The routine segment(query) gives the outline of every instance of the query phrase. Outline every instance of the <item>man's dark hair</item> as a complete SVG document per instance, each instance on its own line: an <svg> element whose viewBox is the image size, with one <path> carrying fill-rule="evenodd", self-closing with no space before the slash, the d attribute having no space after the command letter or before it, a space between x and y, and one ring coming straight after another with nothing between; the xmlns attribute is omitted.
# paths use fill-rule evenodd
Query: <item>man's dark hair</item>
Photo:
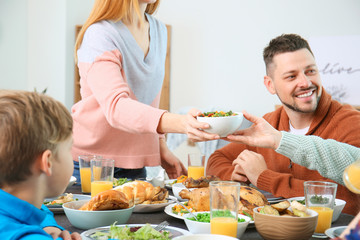
<svg viewBox="0 0 360 240"><path fill-rule="evenodd" d="M265 63L267 74L269 71L269 67L273 61L273 57L276 55L281 53L292 52L305 48L309 50L312 55L314 55L313 54L309 45L307 41L300 36L296 34L284 34L282 35L277 37L271 40L266 48L264 49L263 54L263 58Z"/></svg>

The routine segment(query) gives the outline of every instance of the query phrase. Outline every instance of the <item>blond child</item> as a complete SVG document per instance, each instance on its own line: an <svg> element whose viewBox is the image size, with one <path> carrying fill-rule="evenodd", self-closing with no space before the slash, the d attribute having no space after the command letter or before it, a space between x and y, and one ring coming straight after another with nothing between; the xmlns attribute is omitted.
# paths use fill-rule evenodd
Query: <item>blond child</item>
<svg viewBox="0 0 360 240"><path fill-rule="evenodd" d="M55 197L63 193L66 188L73 170L73 164L71 152L72 142L72 119L70 114L61 103L48 96L34 92L7 90L0 90L0 221L0 239L24 239L28 240L57 239L82 239L78 233L70 234L57 224L52 213L42 204L45 198Z"/></svg>

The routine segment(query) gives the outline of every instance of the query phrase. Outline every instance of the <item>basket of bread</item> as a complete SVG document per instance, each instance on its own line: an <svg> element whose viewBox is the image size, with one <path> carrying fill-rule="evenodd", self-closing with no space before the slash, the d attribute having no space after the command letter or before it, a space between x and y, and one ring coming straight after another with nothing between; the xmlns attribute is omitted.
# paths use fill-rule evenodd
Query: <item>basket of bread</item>
<svg viewBox="0 0 360 240"><path fill-rule="evenodd" d="M89 200L81 200L74 202L70 202L63 204L64 211L71 224L76 227L82 229L88 229L112 224L116 222L119 224L123 224L127 222L133 212L137 211L142 212L157 211L163 209L168 204L172 202L167 199L168 195L168 191L165 188L155 187L150 183L143 181L131 181L107 191L101 192Z"/></svg>
<svg viewBox="0 0 360 240"><path fill-rule="evenodd" d="M255 226L260 235L265 239L270 239L268 240L277 239L286 239L290 240L292 239L296 240L307 239L311 238L312 234L314 233L317 222L318 215L315 211L308 209L303 205L295 201L290 202L288 201L284 201L279 203L255 208L253 209L254 215Z"/></svg>

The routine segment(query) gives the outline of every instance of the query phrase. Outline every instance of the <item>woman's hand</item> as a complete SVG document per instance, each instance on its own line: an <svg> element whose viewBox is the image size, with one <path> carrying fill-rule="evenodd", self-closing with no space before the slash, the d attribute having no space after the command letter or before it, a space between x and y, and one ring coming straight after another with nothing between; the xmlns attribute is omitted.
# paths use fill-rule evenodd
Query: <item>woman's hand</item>
<svg viewBox="0 0 360 240"><path fill-rule="evenodd" d="M223 139L233 142L237 142L251 146L267 148L271 148L275 150L277 149L281 141L282 133L271 126L265 119L254 116L244 111L243 114L245 118L253 123L252 127L242 130L240 130L231 135L230 135Z"/></svg>
<svg viewBox="0 0 360 240"><path fill-rule="evenodd" d="M158 133L180 133L187 134L188 138L192 141L196 142L201 141L220 139L220 135L208 133L201 129L206 129L210 127L208 123L205 123L197 121L196 117L200 115L202 112L196 109L192 109L185 115L175 114L167 112L163 114L160 120L157 130Z"/></svg>
<svg viewBox="0 0 360 240"><path fill-rule="evenodd" d="M182 175L187 175L187 171L183 164L180 161L168 148L166 143L164 139L160 139L160 146L161 166L164 168L168 175L170 179L174 179Z"/></svg>
<svg viewBox="0 0 360 240"><path fill-rule="evenodd" d="M205 123L197 121L196 117L200 115L202 112L198 110L193 108L185 115L183 120L185 127L185 132L190 140L194 141L195 142L202 141L219 139L220 137L219 135L215 134L208 133L202 130L202 129L206 129L210 127L208 123Z"/></svg>

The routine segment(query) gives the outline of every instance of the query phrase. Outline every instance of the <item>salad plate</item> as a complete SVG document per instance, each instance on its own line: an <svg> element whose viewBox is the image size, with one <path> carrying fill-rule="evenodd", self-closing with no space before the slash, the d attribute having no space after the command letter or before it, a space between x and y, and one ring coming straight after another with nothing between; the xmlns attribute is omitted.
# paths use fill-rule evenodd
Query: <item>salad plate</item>
<svg viewBox="0 0 360 240"><path fill-rule="evenodd" d="M109 232L110 226L106 226L108 227L94 228L96 229L90 229L81 233L81 236L83 240L103 240L100 238L96 238L90 237L97 232ZM165 231L169 231L171 235L170 238L170 239L174 239L173 238L185 235L190 235L192 234L188 231L180 228L169 226L164 229ZM134 227L141 227L147 225L145 224L125 224L121 225L115 225L119 227L124 227L126 226L131 228ZM149 225L154 228L158 225Z"/></svg>
<svg viewBox="0 0 360 240"><path fill-rule="evenodd" d="M64 196L66 194L64 193L58 197L52 198L46 198L44 201L44 205L48 207L48 209L54 213L63 213L64 211L62 206L63 205L58 203L54 204L50 203L55 200L59 199L60 196ZM73 201L84 200L90 200L91 198L91 196L90 195L78 194L72 194Z"/></svg>
<svg viewBox="0 0 360 240"><path fill-rule="evenodd" d="M325 235L329 237L330 238L335 238L340 236L342 232L346 229L346 226L337 226L339 227L334 227L330 228L325 231Z"/></svg>
<svg viewBox="0 0 360 240"><path fill-rule="evenodd" d="M156 204L139 204L135 205L135 207L133 211L135 213L144 213L155 212L163 210L164 208L170 204L174 203L176 200L176 198L172 196L167 197L169 198L168 202Z"/></svg>
<svg viewBox="0 0 360 240"><path fill-rule="evenodd" d="M184 220L184 217L176 214L174 212L173 214L172 208L178 203L175 203L171 204L165 207L164 212L168 215L173 217L176 218Z"/></svg>

